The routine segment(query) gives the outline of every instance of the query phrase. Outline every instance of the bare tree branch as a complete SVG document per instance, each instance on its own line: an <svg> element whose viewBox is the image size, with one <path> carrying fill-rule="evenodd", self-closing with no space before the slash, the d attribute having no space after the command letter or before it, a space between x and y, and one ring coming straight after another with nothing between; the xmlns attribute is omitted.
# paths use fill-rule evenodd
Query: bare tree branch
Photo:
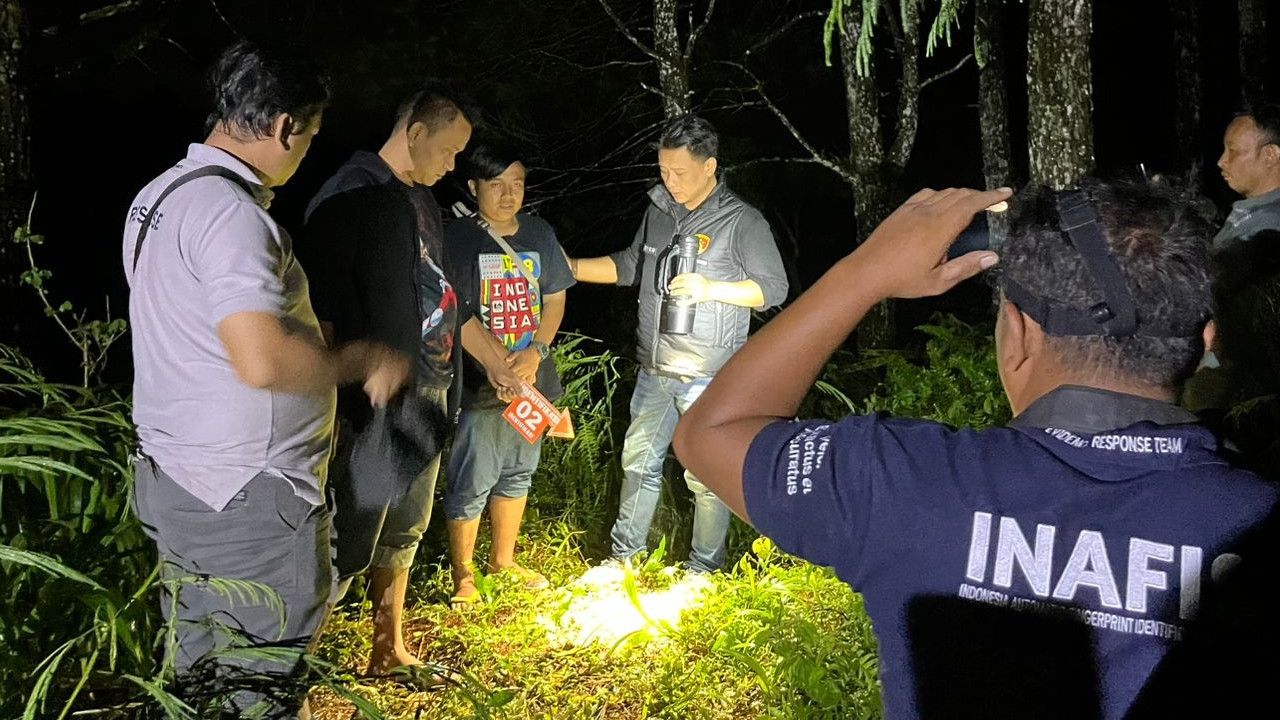
<svg viewBox="0 0 1280 720"><path fill-rule="evenodd" d="M637 61L615 60L592 65L583 64L560 55L546 50L535 51L535 53L558 61L569 67L582 72L590 72L602 70L614 67L624 67L649 66L652 61Z"/></svg>
<svg viewBox="0 0 1280 720"><path fill-rule="evenodd" d="M842 164L824 154L806 140L791 120L768 96L764 89L763 82L748 68L744 64L728 61L722 61L718 63L737 69L752 81L752 88L765 108L774 115L793 138L810 156L812 162L822 166L836 173L849 184L856 187L858 183L857 178Z"/></svg>
<svg viewBox="0 0 1280 720"><path fill-rule="evenodd" d="M135 10L143 5L143 0L125 0L100 8L84 12L80 14L79 18L80 24L87 24L91 22L108 18L123 12Z"/></svg>
<svg viewBox="0 0 1280 720"><path fill-rule="evenodd" d="M167 36L164 36L159 39L175 48L193 62L195 62L195 59L189 51L175 40Z"/></svg>
<svg viewBox="0 0 1280 720"><path fill-rule="evenodd" d="M599 3L614 23L617 28L628 41L643 53L655 61L661 62L661 59L654 49L641 42L630 30L626 24L616 13L607 0L598 0Z"/></svg>
<svg viewBox="0 0 1280 720"><path fill-rule="evenodd" d="M974 55L971 53L965 56L953 67L945 71L936 74L926 79L920 83L919 89L922 90L929 85L946 77L958 71L971 60L974 59Z"/></svg>
<svg viewBox="0 0 1280 720"><path fill-rule="evenodd" d="M694 47L701 34L705 31L710 22L716 4L716 0L710 0L707 7L702 20L698 25L694 26L691 19L691 29L689 37L685 47L684 56L687 65L691 58Z"/></svg>
<svg viewBox="0 0 1280 720"><path fill-rule="evenodd" d="M238 29L228 20L215 0L208 0L210 5L218 17L227 27L229 29L238 34L240 34Z"/></svg>
<svg viewBox="0 0 1280 720"><path fill-rule="evenodd" d="M125 13L139 10L146 4L145 0L124 0L99 8L80 13L76 18L76 25L83 26ZM67 28L60 23L41 29L41 35L48 37L56 36Z"/></svg>
<svg viewBox="0 0 1280 720"><path fill-rule="evenodd" d="M814 164L823 165L821 159L812 157L785 157L778 156L774 157L769 157L755 158L723 168L726 173L731 173L756 165L770 163L799 164Z"/></svg>
<svg viewBox="0 0 1280 720"><path fill-rule="evenodd" d="M798 14L746 50L744 55L749 56L759 50L786 34L792 27L805 20L819 17L824 18L828 15L828 11L820 10L815 10Z"/></svg>

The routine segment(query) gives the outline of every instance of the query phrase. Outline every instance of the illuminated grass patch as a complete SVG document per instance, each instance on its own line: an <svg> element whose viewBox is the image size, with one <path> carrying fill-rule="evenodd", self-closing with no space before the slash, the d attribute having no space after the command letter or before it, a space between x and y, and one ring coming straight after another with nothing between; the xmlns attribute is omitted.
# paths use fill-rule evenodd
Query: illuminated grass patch
<svg viewBox="0 0 1280 720"><path fill-rule="evenodd" d="M778 553L767 540L757 540L751 552L726 572L698 577L672 571L655 562L641 563L630 576L616 568L593 568L580 557L569 530L562 525L536 524L527 528L521 561L544 572L557 588L531 593L512 583L482 582L485 601L454 613L443 602L447 592L447 569L439 566L414 587L408 622L410 648L421 657L448 665L466 676L460 685L430 693L390 680L369 681L357 690L392 718L630 719L635 718L880 718L880 690L876 677L875 642L860 598L827 571ZM339 610L320 653L334 663L359 670L368 656L368 605L351 605ZM329 694L314 693L312 699L317 720L348 720L352 707Z"/></svg>
<svg viewBox="0 0 1280 720"><path fill-rule="evenodd" d="M642 643L671 636L678 631L682 615L702 601L705 594L713 588L712 582L704 575L688 574L675 580L665 588L644 591L638 590L635 575L629 566L615 565L603 565L591 568L561 592L562 597L558 607L539 616L538 621L547 631L549 644L553 646L581 646L593 644L616 647L629 643Z"/></svg>

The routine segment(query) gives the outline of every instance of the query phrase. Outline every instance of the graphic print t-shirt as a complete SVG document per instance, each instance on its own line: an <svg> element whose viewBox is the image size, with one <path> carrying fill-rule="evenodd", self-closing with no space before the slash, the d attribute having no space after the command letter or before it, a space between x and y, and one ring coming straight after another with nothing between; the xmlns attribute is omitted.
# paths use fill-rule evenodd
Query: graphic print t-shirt
<svg viewBox="0 0 1280 720"><path fill-rule="evenodd" d="M418 364L420 383L435 388L446 388L452 383L454 331L458 324L459 305L455 289L448 279L444 267L444 234L440 210L430 190L423 185L404 188L417 219L419 260L416 275L421 322L420 327L421 346Z"/></svg>
<svg viewBox="0 0 1280 720"><path fill-rule="evenodd" d="M453 280L466 318L475 315L508 350L521 350L529 347L541 323L542 297L564 291L575 283L552 227L540 218L521 213L517 217L520 229L506 239L537 286L532 287L510 257L474 219L464 218L451 223L446 230L448 276ZM499 404L481 365L464 352L463 407L487 407ZM552 359L548 358L539 365L536 387L550 399L556 399L562 392Z"/></svg>
<svg viewBox="0 0 1280 720"><path fill-rule="evenodd" d="M308 207L305 233L299 247L300 258L312 279L312 299L319 318L332 324L336 343L365 339L378 341L415 359L416 382L436 390L451 385L453 372L451 358L458 307L457 298L443 272L443 224L440 209L428 187L404 185L377 154L360 151L323 185ZM367 399L357 384L340 389L340 413L360 427L370 413Z"/></svg>
<svg viewBox="0 0 1280 720"><path fill-rule="evenodd" d="M477 309L484 324L509 350L519 350L529 347L540 324L541 314L541 288L533 288L510 256L504 252L479 254L477 261L480 283L480 295ZM540 252L517 250L518 258L526 272L536 280L541 280L542 273Z"/></svg>
<svg viewBox="0 0 1280 720"><path fill-rule="evenodd" d="M957 430L935 423L878 416L851 416L839 421L780 421L764 428L751 444L742 473L747 512L754 525L786 551L831 568L863 596L878 639L886 718L936 717L973 703L975 716L999 717L1015 695L1050 714L1029 710L1023 717L1123 717L1158 664L1180 641L1224 572L1241 562L1240 544L1275 505L1278 491L1253 475L1230 468L1218 454L1213 436L1198 425L1157 425L1149 421L1096 433L1053 427L1009 427L981 431ZM1245 552L1244 564L1260 559Z"/></svg>

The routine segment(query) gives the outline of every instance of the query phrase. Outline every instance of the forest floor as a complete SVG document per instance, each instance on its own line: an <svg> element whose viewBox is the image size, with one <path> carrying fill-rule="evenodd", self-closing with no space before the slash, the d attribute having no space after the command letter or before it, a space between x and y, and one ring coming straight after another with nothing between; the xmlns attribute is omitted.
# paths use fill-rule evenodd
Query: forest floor
<svg viewBox="0 0 1280 720"><path fill-rule="evenodd" d="M446 564L425 564L413 576L405 622L407 646L419 657L449 667L459 679L442 689L428 690L408 675L362 680L353 689L388 718L557 718L879 718L881 711L874 638L860 598L829 572L780 553L767 539L757 539L741 560L723 572L696 576L670 566L661 549L633 568L603 567L585 561L577 532L564 521L533 519L525 524L518 560L545 573L552 588L533 592L497 577L480 578L483 600L456 611L448 607L449 576ZM337 610L324 636L320 656L349 672L359 673L367 662L371 632L369 603L353 599ZM316 720L343 720L356 716L354 705L324 689L312 692L311 703Z"/></svg>

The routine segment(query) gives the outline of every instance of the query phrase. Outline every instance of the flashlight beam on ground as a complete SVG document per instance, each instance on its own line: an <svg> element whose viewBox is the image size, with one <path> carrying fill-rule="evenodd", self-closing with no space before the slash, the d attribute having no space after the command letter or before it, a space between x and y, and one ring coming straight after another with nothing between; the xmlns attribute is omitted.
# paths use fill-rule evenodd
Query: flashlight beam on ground
<svg viewBox="0 0 1280 720"><path fill-rule="evenodd" d="M543 613L537 621L547 630L549 643L558 646L581 646L596 644L613 647L627 640L662 633L663 629L678 627L682 613L698 605L713 585L706 577L694 574L687 575L662 590L636 592L634 599L627 588L627 572L623 567L599 566L590 569L580 578L565 589L563 611Z"/></svg>

